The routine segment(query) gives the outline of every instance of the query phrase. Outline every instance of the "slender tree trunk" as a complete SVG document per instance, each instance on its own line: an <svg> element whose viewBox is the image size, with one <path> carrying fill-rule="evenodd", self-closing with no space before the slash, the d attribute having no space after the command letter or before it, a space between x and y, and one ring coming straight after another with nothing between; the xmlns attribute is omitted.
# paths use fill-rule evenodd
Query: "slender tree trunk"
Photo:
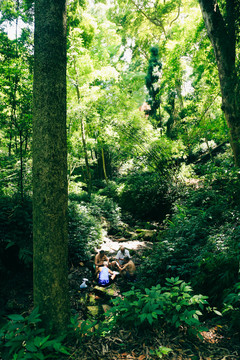
<svg viewBox="0 0 240 360"><path fill-rule="evenodd" d="M19 133L20 141L20 146L19 144L20 152L20 187L19 185L20 189L20 193L21 201L23 204L23 197L24 193L23 188L23 172L24 174L23 165L23 142L22 135L22 131L21 129Z"/></svg>
<svg viewBox="0 0 240 360"><path fill-rule="evenodd" d="M86 142L85 135L84 120L82 116L80 117L81 127L82 141L83 145L84 153L85 162L87 175L87 179L88 195L91 196L91 175L88 158Z"/></svg>
<svg viewBox="0 0 240 360"><path fill-rule="evenodd" d="M236 68L236 46L235 25L236 21L235 16L235 12L236 0L226 0L227 22L225 22L219 8L216 0L199 0L199 2L209 37L213 47L217 63L221 89L222 97L222 106L230 132L230 139L236 166L240 167L240 104L239 100L240 96L239 81Z"/></svg>
<svg viewBox="0 0 240 360"><path fill-rule="evenodd" d="M85 163L86 167L87 178L87 182L88 194L90 198L91 196L91 190L92 188L91 184L92 182L91 177L91 173L88 158L86 142L85 133L84 121L83 116L80 116L81 129L82 139L84 154ZM81 100L81 99L79 87L78 82L78 78L75 84L75 85L75 86L77 94L77 98L79 105ZM76 66L75 67L75 71L77 75L77 73Z"/></svg>
<svg viewBox="0 0 240 360"><path fill-rule="evenodd" d="M38 306L43 322L43 326L49 331L59 333L65 330L69 320L68 263L67 209L68 205L67 182L67 152L66 129L66 0L37 0L35 4L35 51L33 100L34 105L33 120L33 215L34 267L33 271L34 279L34 305Z"/></svg>
<svg viewBox="0 0 240 360"><path fill-rule="evenodd" d="M101 151L102 157L102 161L103 167L104 177L107 183L108 183L108 179L106 170L106 166L105 162L104 151L102 147Z"/></svg>
<svg viewBox="0 0 240 360"><path fill-rule="evenodd" d="M13 124L12 115L11 116L10 120L11 119L9 132L9 136L8 151L8 156L10 157L12 153L12 136L13 138L12 133Z"/></svg>

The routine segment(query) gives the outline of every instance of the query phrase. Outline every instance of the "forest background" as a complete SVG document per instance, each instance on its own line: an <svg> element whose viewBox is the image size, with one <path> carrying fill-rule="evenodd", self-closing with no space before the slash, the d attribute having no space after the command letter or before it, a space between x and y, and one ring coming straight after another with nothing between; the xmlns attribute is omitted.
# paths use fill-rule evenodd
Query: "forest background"
<svg viewBox="0 0 240 360"><path fill-rule="evenodd" d="M200 325L199 317L211 318L221 313L221 319L239 332L239 288L239 246L240 242L239 205L239 159L233 123L238 129L239 117L231 123L223 83L216 51L210 41L199 5L205 2L192 0L180 1L81 1L71 0L67 6L67 131L68 171L68 264L76 266L81 262L87 263L106 235L119 235L139 239L150 233L154 251L144 253L139 270L140 281L135 285L139 291L127 293L128 309L118 303L118 313L111 316L119 323L119 315L125 320L121 327L130 326L126 318L138 328L146 326L152 330L159 327L176 328L183 326L191 331ZM1 0L0 38L1 129L0 134L1 167L0 178L0 257L1 287L5 288L10 278L22 276L31 289L33 257L32 194L32 105L34 52L33 29L33 2L28 0L19 1ZM228 1L218 1L219 10L229 35L234 31L234 77L239 81L239 6L231 7ZM0 300L3 319L9 313L8 294L4 294ZM167 291L172 295L171 306L166 298ZM25 357L30 350L30 346L21 350ZM23 321L22 314L9 321ZM5 342L7 329L3 328L1 335ZM142 294L148 295L149 303L144 303ZM136 303L142 305L141 312L136 312ZM232 96L239 108L237 92ZM13 351L17 355L17 349L11 344ZM52 347L51 343L42 355ZM102 337L105 329L98 332ZM87 323L90 329L95 325ZM175 294L179 285L179 295ZM190 299L185 303L185 296Z"/></svg>

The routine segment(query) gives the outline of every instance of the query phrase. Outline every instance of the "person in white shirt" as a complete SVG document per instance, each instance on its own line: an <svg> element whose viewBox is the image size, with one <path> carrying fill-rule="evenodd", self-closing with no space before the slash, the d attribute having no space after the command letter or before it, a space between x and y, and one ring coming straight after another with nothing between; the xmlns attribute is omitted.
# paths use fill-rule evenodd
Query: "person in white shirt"
<svg viewBox="0 0 240 360"><path fill-rule="evenodd" d="M114 267L116 266L118 269L122 269L121 268L124 263L125 258L131 258L129 251L122 245L117 253L116 257L115 258L116 260L111 263L111 266Z"/></svg>

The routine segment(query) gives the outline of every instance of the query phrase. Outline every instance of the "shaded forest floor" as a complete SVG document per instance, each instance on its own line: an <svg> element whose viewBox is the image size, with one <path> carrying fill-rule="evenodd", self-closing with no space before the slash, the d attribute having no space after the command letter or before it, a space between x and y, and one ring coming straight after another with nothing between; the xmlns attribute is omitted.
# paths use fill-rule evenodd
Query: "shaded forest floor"
<svg viewBox="0 0 240 360"><path fill-rule="evenodd" d="M185 333L184 329L175 332L160 330L138 332L134 330L121 330L104 338L93 337L88 339L84 339L82 344L77 344L74 349L74 354L73 359L78 360L82 359L85 360L103 359L107 360L128 359L142 360L147 359L157 359L161 358L171 360L231 360L239 360L240 358L238 334L231 334L227 326L223 326L207 323L208 331L202 333L203 339L191 338ZM172 350L166 355L161 354L161 347L164 354L164 347ZM159 348L159 354L156 352Z"/></svg>
<svg viewBox="0 0 240 360"><path fill-rule="evenodd" d="M136 359L140 360L149 359L190 360L240 360L240 350L239 333L230 328L229 324L223 323L220 318L208 320L204 323L206 330L201 333L202 338L190 337L184 328L172 330L161 329L147 330L140 330L133 328L129 330L123 329L113 331L104 337L94 336L84 336L70 345L72 354L68 359L79 360L99 360ZM117 296L122 296L123 292L131 288L132 284L128 284L119 276L109 288L102 291L97 285L93 269L88 265L81 263L76 266L72 266L69 272L70 294L72 315L78 318L79 323L88 318L92 319L99 316L98 311L102 312L100 317L104 317L104 313L110 305L110 299ZM33 307L32 294L32 280L29 274L18 272L15 277L10 277L5 283L2 300L2 315L27 312ZM114 256L122 243L133 253L133 259L138 267L145 249L153 245L147 241L129 241L123 238L105 238L101 247L110 256ZM79 290L83 278L89 278L88 287L85 291ZM165 347L172 350L167 355L163 355L160 350L157 355L156 350Z"/></svg>

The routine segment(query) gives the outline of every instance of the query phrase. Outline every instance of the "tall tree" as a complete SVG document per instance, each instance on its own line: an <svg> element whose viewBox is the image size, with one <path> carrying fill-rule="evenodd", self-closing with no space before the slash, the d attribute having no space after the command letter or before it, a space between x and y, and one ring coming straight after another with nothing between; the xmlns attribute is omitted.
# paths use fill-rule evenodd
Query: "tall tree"
<svg viewBox="0 0 240 360"><path fill-rule="evenodd" d="M240 93L240 87L239 76L237 68L237 63L236 50L239 40L239 23L240 5L238 0L227 0L219 2L222 6L220 10L219 3L215 0L199 0L199 2L209 37L213 47L217 63L222 95L222 106L230 131L231 141L235 162L238 167L240 166L240 105L239 101Z"/></svg>
<svg viewBox="0 0 240 360"><path fill-rule="evenodd" d="M35 51L34 74L34 88L33 92L34 102L33 129L33 225L34 259L34 304L39 307L44 326L48 331L61 332L65 329L69 319L69 300L67 270L67 206L68 202L67 189L67 152L66 129L66 0L37 0L35 4Z"/></svg>
<svg viewBox="0 0 240 360"><path fill-rule="evenodd" d="M29 146L31 137L32 115L32 41L31 31L24 26L19 26L19 20L23 20L23 5L22 1L11 2L6 1L1 3L0 8L0 56L1 60L0 79L0 113L0 126L5 138L5 142L7 143L8 151L3 151L6 155L6 162L10 161L12 165L15 160L15 171L13 176L4 174L4 181L12 184L22 203L27 191L27 175L26 166L30 155ZM32 23L26 17L26 25ZM12 24L10 32L6 24Z"/></svg>
<svg viewBox="0 0 240 360"><path fill-rule="evenodd" d="M149 62L147 74L146 79L146 85L149 93L149 97L148 102L151 108L149 112L149 115L153 116L153 118L157 119L158 117L158 122L160 122L159 115L157 115L157 110L159 109L160 103L159 87L160 87L159 81L161 74L162 65L160 61L159 60L159 55L158 48L156 47L152 47L150 51L151 51L151 56Z"/></svg>

